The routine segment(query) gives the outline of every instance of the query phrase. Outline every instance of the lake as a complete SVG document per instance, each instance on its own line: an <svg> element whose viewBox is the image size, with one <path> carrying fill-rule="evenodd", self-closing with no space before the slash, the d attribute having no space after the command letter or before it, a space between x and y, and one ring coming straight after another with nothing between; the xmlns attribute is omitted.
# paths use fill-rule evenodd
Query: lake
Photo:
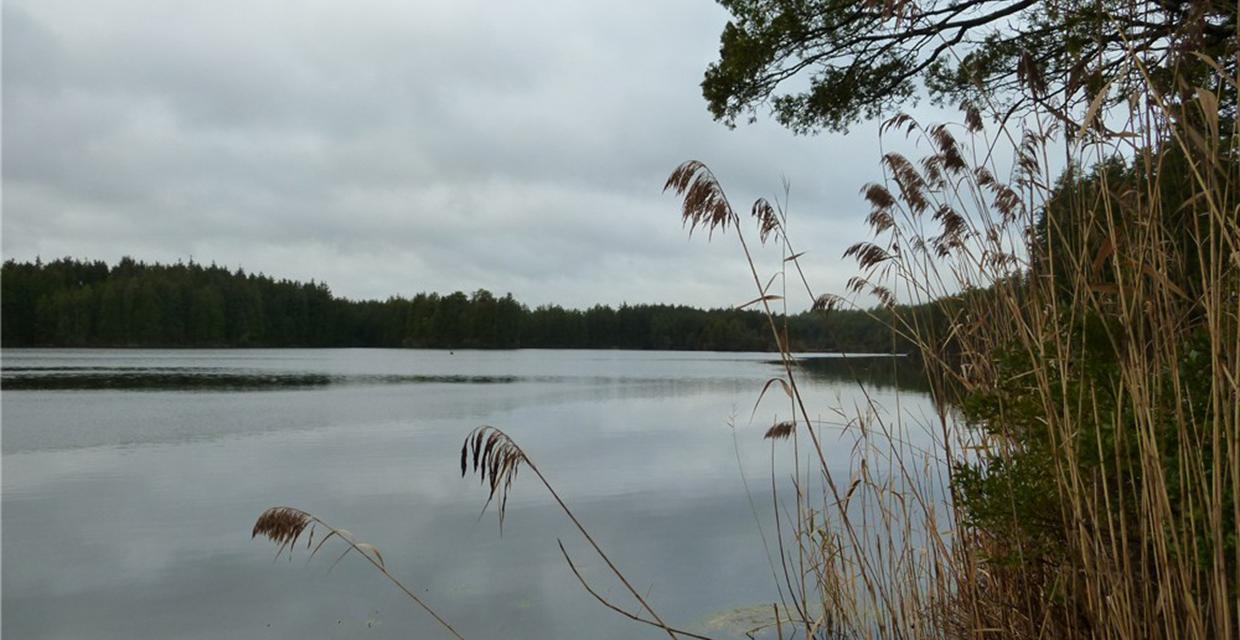
<svg viewBox="0 0 1240 640"><path fill-rule="evenodd" d="M305 548L274 562L275 545L249 537L256 515L271 505L303 508L380 549L390 570L468 638L657 638L666 635L623 618L594 601L577 582L555 543L561 538L588 580L625 607L631 603L532 474L520 474L509 499L502 537L493 510L479 516L487 495L474 476L460 477L459 448L467 432L484 423L502 428L527 452L624 573L670 624L725 637L743 636L726 614L775 601L775 585L758 527L771 527L771 444L761 436L774 421L790 417L786 395L770 391L749 420L765 381L782 372L770 354L599 351L249 350L46 350L3 351L2 434L2 521L3 635L8 638L446 638L428 616L359 557L347 557L329 571L342 547L332 547L309 562ZM812 412L831 422L834 408L861 405L851 358L809 371L800 380ZM902 366L896 358L866 362L864 377L878 403L919 423L934 413L926 393L884 373ZM852 435L824 430L829 464L847 478ZM785 454L776 461L781 485L792 467Z"/></svg>

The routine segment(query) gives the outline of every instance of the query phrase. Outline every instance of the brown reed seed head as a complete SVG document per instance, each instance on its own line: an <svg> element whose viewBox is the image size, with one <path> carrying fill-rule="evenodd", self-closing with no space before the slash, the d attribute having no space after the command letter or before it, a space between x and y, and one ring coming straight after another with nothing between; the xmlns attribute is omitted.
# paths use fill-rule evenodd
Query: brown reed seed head
<svg viewBox="0 0 1240 640"><path fill-rule="evenodd" d="M311 514L295 508L282 506L266 509L257 519L252 531L252 539L259 535L263 535L272 541L282 546L290 546L298 540L308 526L315 521Z"/></svg>
<svg viewBox="0 0 1240 640"><path fill-rule="evenodd" d="M880 263L891 259L891 254L876 244L869 242L859 242L847 248L844 254L844 258L855 258L861 268L867 270Z"/></svg>
<svg viewBox="0 0 1240 640"><path fill-rule="evenodd" d="M930 134L939 151L939 155L933 157L939 159L941 165L952 174L957 175L968 167L959 149L959 145L946 126L941 124L931 127Z"/></svg>
<svg viewBox="0 0 1240 640"><path fill-rule="evenodd" d="M508 493L522 463L528 461L523 451L509 436L497 428L484 425L472 430L463 443L460 456L462 478L468 472L472 463L473 472L478 474L481 483L488 485L489 490L487 502L488 506L499 495L498 509L501 526L505 516Z"/></svg>
<svg viewBox="0 0 1240 640"><path fill-rule="evenodd" d="M961 109L965 112L965 124L969 132L973 133L980 132L983 128L983 122L981 114L977 107L971 103L966 102L961 105Z"/></svg>
<svg viewBox="0 0 1240 640"><path fill-rule="evenodd" d="M923 213L929 206L929 201L926 194L928 186L925 180L917 170L915 165L904 156L898 153L891 152L884 155L881 162L891 173L909 210L915 215Z"/></svg>
<svg viewBox="0 0 1240 640"><path fill-rule="evenodd" d="M671 189L678 195L683 196L682 221L690 226L690 234L699 226L706 227L709 237L717 227L725 229L729 222L735 221L735 216L717 181L705 164L698 161L689 161L680 165L669 177L664 186L664 191Z"/></svg>
<svg viewBox="0 0 1240 640"><path fill-rule="evenodd" d="M766 431L763 439L785 439L791 436L796 426L795 421L784 421L775 424Z"/></svg>
<svg viewBox="0 0 1240 640"><path fill-rule="evenodd" d="M752 208L752 216L759 221L759 238L762 243L766 242L771 233L779 230L781 225L777 212L771 204L764 198L759 198L754 204Z"/></svg>
<svg viewBox="0 0 1240 640"><path fill-rule="evenodd" d="M812 307L812 311L833 311L842 303L842 299L836 294L825 293L818 296L814 301Z"/></svg>
<svg viewBox="0 0 1240 640"><path fill-rule="evenodd" d="M870 183L861 188L866 200L870 202L874 210L888 210L896 204L896 200L884 186L876 183Z"/></svg>

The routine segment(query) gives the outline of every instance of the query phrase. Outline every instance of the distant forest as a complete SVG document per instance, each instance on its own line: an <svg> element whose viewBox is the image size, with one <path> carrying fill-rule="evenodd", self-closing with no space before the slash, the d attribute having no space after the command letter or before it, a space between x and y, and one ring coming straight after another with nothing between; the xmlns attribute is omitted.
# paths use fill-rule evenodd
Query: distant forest
<svg viewBox="0 0 1240 640"><path fill-rule="evenodd" d="M760 310L703 309L677 305L647 305L595 306L581 311L552 305L529 308L509 294L501 297L484 290L358 301L335 297L325 283L303 283L194 263L149 264L125 258L113 267L101 261L57 260L49 262L5 262L0 276L3 347L400 347L423 348L602 348L690 350L765 351L774 349L770 328ZM787 319L793 349L806 351L907 352L912 347L893 342L892 332L861 310L798 313Z"/></svg>

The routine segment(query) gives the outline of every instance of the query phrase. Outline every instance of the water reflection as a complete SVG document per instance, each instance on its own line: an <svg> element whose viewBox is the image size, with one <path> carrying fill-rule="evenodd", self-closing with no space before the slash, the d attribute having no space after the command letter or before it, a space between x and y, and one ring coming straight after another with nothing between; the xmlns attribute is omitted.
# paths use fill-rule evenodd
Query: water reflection
<svg viewBox="0 0 1240 640"><path fill-rule="evenodd" d="M95 389L196 390L232 391L274 389L291 389L347 384L357 385L378 384L492 384L517 382L522 379L512 376L424 375L331 375L308 373L266 373L186 368L162 368L156 369L122 368L110 369L98 367L76 368L43 368L30 367L17 370L7 370L2 381L3 388L11 390L91 390Z"/></svg>
<svg viewBox="0 0 1240 640"><path fill-rule="evenodd" d="M863 355L859 356L828 356L806 357L797 360L800 370L815 380L831 383L860 383L869 388L900 389L930 393L930 385L920 369L920 363L913 357L897 355Z"/></svg>
<svg viewBox="0 0 1240 640"><path fill-rule="evenodd" d="M249 540L249 526L262 509L280 503L303 507L379 546L391 568L468 637L619 638L660 637L604 609L579 588L554 543L560 537L604 593L621 594L543 491L519 477L501 538L493 516L477 517L485 496L473 478L461 479L456 454L463 435L480 422L500 425L529 452L604 547L671 622L700 630L720 611L770 601L775 589L739 475L728 418L736 414L740 459L752 477L769 474L769 451L760 434L786 408L778 401L763 401L754 424L745 422L763 382L778 371L765 355L508 352L450 357L436 352L285 352L245 362L278 375L368 376L512 376L512 383L330 384L320 388L255 391L19 391L6 386L3 395L3 634L15 638L311 637L328 638L440 637L434 624L364 563L346 560L328 576L329 561L304 564L305 552L272 565L274 546ZM142 356L128 353L47 354L5 352L5 367L141 367ZM150 366L217 369L251 354L151 353ZM816 378L807 384L812 405L825 408L853 387ZM848 446L832 447L832 465L848 468ZM904 397L905 406L928 407L916 394ZM770 520L771 507L759 498L759 519ZM895 389L883 389L876 397L890 405Z"/></svg>

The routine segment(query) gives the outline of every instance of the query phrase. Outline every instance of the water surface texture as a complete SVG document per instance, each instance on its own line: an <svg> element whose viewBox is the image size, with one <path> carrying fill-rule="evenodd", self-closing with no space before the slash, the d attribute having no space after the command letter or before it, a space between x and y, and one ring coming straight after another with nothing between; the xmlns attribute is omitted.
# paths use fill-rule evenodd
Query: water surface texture
<svg viewBox="0 0 1240 640"><path fill-rule="evenodd" d="M243 350L7 350L3 352L3 636L14 638L444 638L433 621L359 558L346 558L329 572L339 546L308 563L305 549L273 563L275 546L249 537L254 518L266 507L284 504L306 509L380 548L390 569L469 638L660 638L660 634L604 609L578 585L555 544L558 537L601 592L631 603L530 473L517 477L501 537L494 512L478 517L486 496L475 477L460 477L458 452L464 435L480 423L502 427L527 451L625 573L670 623L724 637L743 637L738 629L711 628L728 611L772 602L777 596L756 521L770 525L770 444L760 437L773 420L788 418L788 398L770 392L749 421L764 382L781 371L768 354L581 351ZM861 404L855 380L864 376L879 404L923 419L932 413L924 393L882 373L900 365L894 360L868 363L857 375L839 362L807 370L801 382L814 410L827 420L838 419L831 409ZM849 472L848 436L827 437L831 464ZM754 493L757 521L746 495L737 454Z"/></svg>

